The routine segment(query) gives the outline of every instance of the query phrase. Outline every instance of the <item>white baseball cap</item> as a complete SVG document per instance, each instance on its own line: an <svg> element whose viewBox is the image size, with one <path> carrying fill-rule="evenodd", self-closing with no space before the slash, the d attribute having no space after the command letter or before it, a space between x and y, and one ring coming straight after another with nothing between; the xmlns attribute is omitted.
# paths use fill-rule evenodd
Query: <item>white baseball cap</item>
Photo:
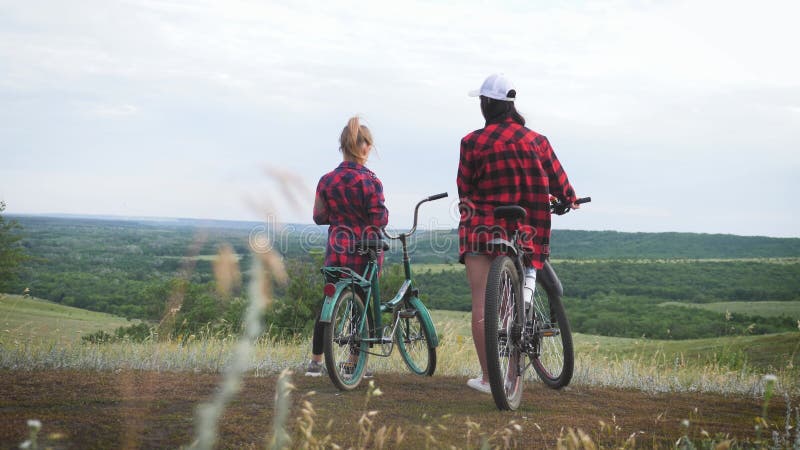
<svg viewBox="0 0 800 450"><path fill-rule="evenodd" d="M510 80L502 74L492 74L486 78L479 90L470 91L468 95L473 97L482 96L498 100L509 101L514 101L515 97L508 97L509 91L514 90L514 88Z"/></svg>

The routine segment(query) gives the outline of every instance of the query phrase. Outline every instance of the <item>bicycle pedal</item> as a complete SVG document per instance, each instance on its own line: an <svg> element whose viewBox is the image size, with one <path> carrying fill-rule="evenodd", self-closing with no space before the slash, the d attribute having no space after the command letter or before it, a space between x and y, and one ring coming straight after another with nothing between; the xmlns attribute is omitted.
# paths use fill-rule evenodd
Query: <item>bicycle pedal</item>
<svg viewBox="0 0 800 450"><path fill-rule="evenodd" d="M416 314L416 310L412 309L405 309L407 310L402 310L398 312L399 317L403 319L409 319L414 318Z"/></svg>

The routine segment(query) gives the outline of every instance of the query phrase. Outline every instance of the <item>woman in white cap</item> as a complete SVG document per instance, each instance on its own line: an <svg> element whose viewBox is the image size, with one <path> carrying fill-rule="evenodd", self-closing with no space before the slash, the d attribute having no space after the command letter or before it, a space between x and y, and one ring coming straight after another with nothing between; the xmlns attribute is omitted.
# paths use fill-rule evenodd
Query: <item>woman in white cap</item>
<svg viewBox="0 0 800 450"><path fill-rule="evenodd" d="M521 224L527 267L526 284L535 283L535 270L541 268L549 253L550 223L550 195L575 208L579 208L574 202L578 198L547 139L543 136L525 127L525 120L515 108L516 91L510 81L503 74L493 74L486 78L479 90L470 92L470 96L479 96L481 111L486 122L485 127L470 133L461 140L460 157L457 179L460 201L461 218L459 226L459 260L465 264L472 300L472 334L482 371L482 375L467 382L468 386L485 393L492 393L488 381L484 333L484 301L487 278L493 255L485 243L495 237L506 237L503 220L493 218L494 207L505 205L520 205L528 212Z"/></svg>

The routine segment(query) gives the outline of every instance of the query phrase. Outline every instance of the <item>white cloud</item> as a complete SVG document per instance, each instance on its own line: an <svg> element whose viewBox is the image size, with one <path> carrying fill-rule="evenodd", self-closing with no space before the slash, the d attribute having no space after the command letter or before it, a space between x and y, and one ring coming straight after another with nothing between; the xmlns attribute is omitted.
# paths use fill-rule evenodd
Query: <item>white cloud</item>
<svg viewBox="0 0 800 450"><path fill-rule="evenodd" d="M12 169L59 168L59 177L76 185L70 205L85 209L116 205L94 192L85 176L88 171L99 178L129 174L118 182L118 195L134 199L140 186L171 172L192 179L191 183L176 183L166 204L178 215L212 216L220 211L196 201L197 192L219 192L219 172L239 182L245 193L260 190L250 169L265 162L297 171L311 184L337 163L337 137L349 114L362 113L374 130L381 157L371 163L384 182L397 224L408 222L414 199L447 189L453 197L458 138L482 124L476 102L464 96L490 72L503 71L517 83L520 106L533 128L549 136L577 188L600 199L568 221L592 228L685 229L693 219L682 214L680 199L709 193L750 203L761 198L757 187L740 182L760 166L772 189L764 209L798 211L788 197L799 187L788 168L797 168L800 60L791 57L800 34L793 23L799 8L794 2L681 1L639 2L613 0L571 4L532 4L528 2L309 2L90 0L71 2L36 0L3 4L0 13L0 154ZM57 210L62 204L48 201L56 185L20 192L0 178L0 191L22 197L29 212ZM728 218L702 220L708 232L754 230ZM799 219L776 218L773 233L797 233ZM721 217L736 204L711 202L709 215ZM622 193L627 204L620 210L601 205ZM670 212L657 218L640 212L654 210ZM225 214L247 214L238 206ZM445 221L447 206L435 210Z"/></svg>
<svg viewBox="0 0 800 450"><path fill-rule="evenodd" d="M140 110L136 106L128 104L119 104L115 105L97 105L90 109L91 112L100 116L108 116L113 117L126 116L135 114Z"/></svg>

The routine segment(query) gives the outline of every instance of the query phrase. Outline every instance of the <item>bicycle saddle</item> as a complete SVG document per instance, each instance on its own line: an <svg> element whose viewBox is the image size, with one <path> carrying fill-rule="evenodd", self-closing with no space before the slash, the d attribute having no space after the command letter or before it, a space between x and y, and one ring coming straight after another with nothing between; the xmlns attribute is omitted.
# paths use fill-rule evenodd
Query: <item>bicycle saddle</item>
<svg viewBox="0 0 800 450"><path fill-rule="evenodd" d="M361 251L369 249L377 250L380 249L386 252L390 248L388 243L381 239L369 239L363 240L356 241L356 248Z"/></svg>
<svg viewBox="0 0 800 450"><path fill-rule="evenodd" d="M524 218L527 214L526 210L520 206L516 205L508 205L506 206L500 206L495 208L493 214L495 218L503 218L509 220L518 220Z"/></svg>

